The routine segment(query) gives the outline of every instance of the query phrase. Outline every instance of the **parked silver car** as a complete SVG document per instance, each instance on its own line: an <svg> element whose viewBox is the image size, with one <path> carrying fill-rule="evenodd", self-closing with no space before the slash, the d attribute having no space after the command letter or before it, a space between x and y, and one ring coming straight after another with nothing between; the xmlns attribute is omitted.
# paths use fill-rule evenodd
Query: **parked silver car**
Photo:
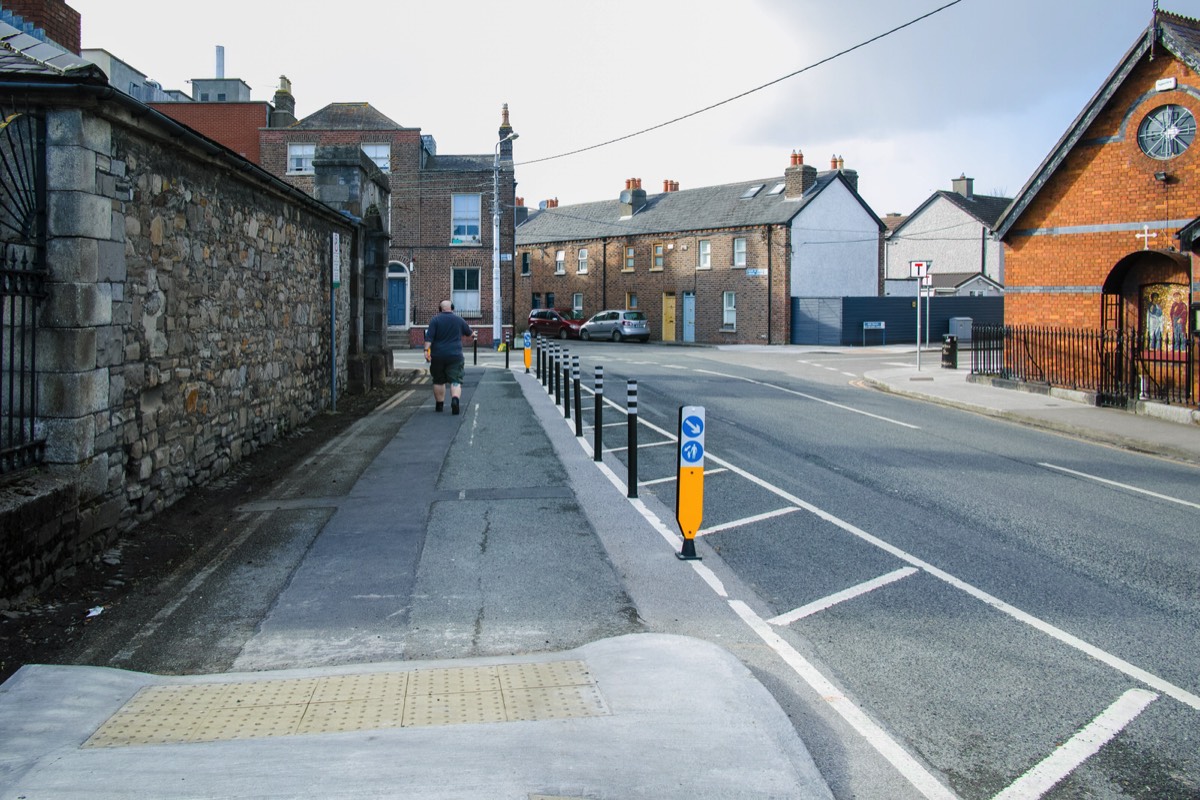
<svg viewBox="0 0 1200 800"><path fill-rule="evenodd" d="M580 339L610 339L615 342L627 339L637 340L645 342L649 340L650 334L647 318L643 312L632 310L605 310L594 315L580 327L579 334Z"/></svg>

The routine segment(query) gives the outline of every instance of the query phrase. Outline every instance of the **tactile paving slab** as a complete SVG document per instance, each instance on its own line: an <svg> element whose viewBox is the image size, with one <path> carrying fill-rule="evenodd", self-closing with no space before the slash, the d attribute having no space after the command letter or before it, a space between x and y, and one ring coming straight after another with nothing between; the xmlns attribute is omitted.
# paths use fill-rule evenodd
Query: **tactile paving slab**
<svg viewBox="0 0 1200 800"><path fill-rule="evenodd" d="M203 742L435 725L528 721L603 716L610 713L583 660L354 674L298 679L269 679L234 682L162 685L143 688L109 719L82 746L88 748Z"/></svg>

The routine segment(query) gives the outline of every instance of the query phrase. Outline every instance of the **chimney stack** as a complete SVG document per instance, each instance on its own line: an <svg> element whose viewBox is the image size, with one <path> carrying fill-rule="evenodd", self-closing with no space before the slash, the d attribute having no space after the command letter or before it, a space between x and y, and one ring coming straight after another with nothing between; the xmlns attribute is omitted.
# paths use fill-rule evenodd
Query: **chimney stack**
<svg viewBox="0 0 1200 800"><path fill-rule="evenodd" d="M225 79L225 58L224 47L220 45L216 45L216 52L215 79Z"/></svg>
<svg viewBox="0 0 1200 800"><path fill-rule="evenodd" d="M642 187L640 178L633 178L626 181L626 189L619 194L620 212L622 217L631 217L647 204L647 194Z"/></svg>
<svg viewBox="0 0 1200 800"><path fill-rule="evenodd" d="M965 173L961 173L959 178L952 180L952 187L953 191L967 198L973 197L973 178L966 177Z"/></svg>
<svg viewBox="0 0 1200 800"><path fill-rule="evenodd" d="M679 182L668 179L663 179L663 193L679 192Z"/></svg>
<svg viewBox="0 0 1200 800"><path fill-rule="evenodd" d="M785 187L785 199L799 199L816 182L817 174L816 168L810 165L805 165L802 151L794 150L791 155L791 165L784 171Z"/></svg>
<svg viewBox="0 0 1200 800"><path fill-rule="evenodd" d="M269 128L275 128L288 127L296 123L295 110L295 101L291 91L291 81L285 76L281 75L279 86L274 94L273 103L274 107L270 114Z"/></svg>

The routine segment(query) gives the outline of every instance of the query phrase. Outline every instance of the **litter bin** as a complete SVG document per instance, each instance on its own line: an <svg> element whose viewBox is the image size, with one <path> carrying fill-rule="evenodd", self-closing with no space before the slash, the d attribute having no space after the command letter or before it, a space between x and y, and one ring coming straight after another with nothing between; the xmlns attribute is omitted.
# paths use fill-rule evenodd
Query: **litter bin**
<svg viewBox="0 0 1200 800"><path fill-rule="evenodd" d="M943 368L954 369L958 368L958 337L950 334L944 334L943 340L941 364Z"/></svg>

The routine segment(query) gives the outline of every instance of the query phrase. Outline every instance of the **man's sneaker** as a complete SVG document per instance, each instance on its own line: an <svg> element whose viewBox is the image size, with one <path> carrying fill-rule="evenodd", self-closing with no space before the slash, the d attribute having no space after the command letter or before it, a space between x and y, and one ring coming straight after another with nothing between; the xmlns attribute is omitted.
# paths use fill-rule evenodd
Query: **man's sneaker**
<svg viewBox="0 0 1200 800"><path fill-rule="evenodd" d="M459 398L453 397L451 400L452 414L457 415L460 413L460 403Z"/></svg>
<svg viewBox="0 0 1200 800"><path fill-rule="evenodd" d="M443 402L435 402L435 411L441 413L439 412L443 412L444 404Z"/></svg>

